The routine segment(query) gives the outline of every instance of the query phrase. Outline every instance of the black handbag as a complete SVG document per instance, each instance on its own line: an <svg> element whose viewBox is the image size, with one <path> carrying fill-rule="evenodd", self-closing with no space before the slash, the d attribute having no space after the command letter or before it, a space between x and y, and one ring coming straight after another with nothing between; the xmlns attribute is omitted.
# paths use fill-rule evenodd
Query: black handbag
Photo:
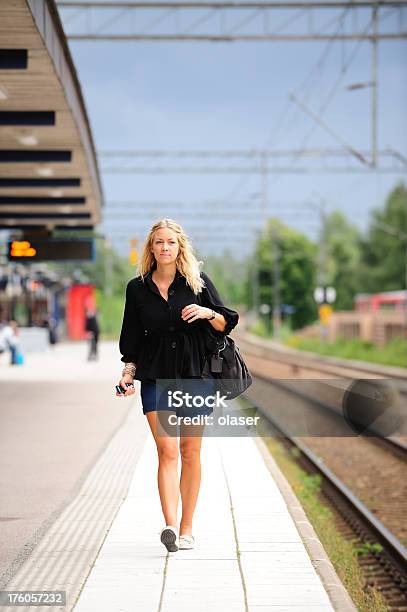
<svg viewBox="0 0 407 612"><path fill-rule="evenodd" d="M219 390L227 396L227 399L232 399L242 394L252 383L252 377L241 355L238 347L230 336L215 339L217 346L214 352L207 356L202 373L203 377L212 377L219 381Z"/></svg>

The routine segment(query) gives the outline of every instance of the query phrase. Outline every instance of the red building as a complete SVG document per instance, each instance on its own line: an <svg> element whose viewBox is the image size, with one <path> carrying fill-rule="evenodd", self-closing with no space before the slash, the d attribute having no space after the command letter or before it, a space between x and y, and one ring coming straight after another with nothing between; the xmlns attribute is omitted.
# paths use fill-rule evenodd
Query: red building
<svg viewBox="0 0 407 612"><path fill-rule="evenodd" d="M66 298L66 321L67 337L74 340L79 339L83 339L87 337L87 333L85 329L86 309L95 309L96 303L96 297L95 286L92 284L79 284L71 286L67 291Z"/></svg>
<svg viewBox="0 0 407 612"><path fill-rule="evenodd" d="M392 312L406 312L407 308L407 291L403 290L398 291L391 291L373 294L357 294L354 301L355 311L360 312L368 312L373 313L381 311Z"/></svg>

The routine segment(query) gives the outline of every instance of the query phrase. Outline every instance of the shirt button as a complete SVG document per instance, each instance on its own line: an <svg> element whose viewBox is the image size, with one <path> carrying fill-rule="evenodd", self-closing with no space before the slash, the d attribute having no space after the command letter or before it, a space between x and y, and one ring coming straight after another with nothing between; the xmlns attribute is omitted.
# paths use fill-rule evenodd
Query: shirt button
<svg viewBox="0 0 407 612"><path fill-rule="evenodd" d="M169 329L169 331L174 331L175 327L174 326L170 326Z"/></svg>
<svg viewBox="0 0 407 612"><path fill-rule="evenodd" d="M174 293L174 290L169 290L168 294L171 295L175 294Z"/></svg>
<svg viewBox="0 0 407 612"><path fill-rule="evenodd" d="M171 347L174 348L176 347L176 342L172 342Z"/></svg>

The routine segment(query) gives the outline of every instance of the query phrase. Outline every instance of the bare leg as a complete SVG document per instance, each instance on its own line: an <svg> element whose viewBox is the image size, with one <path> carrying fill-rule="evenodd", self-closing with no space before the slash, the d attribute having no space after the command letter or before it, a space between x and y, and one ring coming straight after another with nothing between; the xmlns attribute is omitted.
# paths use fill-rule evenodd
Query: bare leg
<svg viewBox="0 0 407 612"><path fill-rule="evenodd" d="M177 511L179 499L179 492L178 469L177 471L179 453L178 448L178 438L170 436L158 436L156 420L157 414L155 411L146 414L157 448L159 464L157 477L160 499L163 513L166 525L177 526Z"/></svg>
<svg viewBox="0 0 407 612"><path fill-rule="evenodd" d="M192 528L193 516L197 501L201 479L201 471L200 454L201 448L203 427L199 426L185 426L181 427L180 447L182 462L180 489L182 501L182 516L180 526L180 535L192 535Z"/></svg>

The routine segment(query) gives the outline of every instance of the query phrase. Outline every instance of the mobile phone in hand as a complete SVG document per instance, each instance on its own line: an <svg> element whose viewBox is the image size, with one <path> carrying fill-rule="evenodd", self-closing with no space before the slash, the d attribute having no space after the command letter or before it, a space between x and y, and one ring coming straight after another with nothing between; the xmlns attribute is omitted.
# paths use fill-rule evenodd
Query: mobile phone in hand
<svg viewBox="0 0 407 612"><path fill-rule="evenodd" d="M115 388L118 394L124 394L126 391L126 389L122 389L124 388L119 385L116 385ZM132 386L132 383L126 383L126 387Z"/></svg>

